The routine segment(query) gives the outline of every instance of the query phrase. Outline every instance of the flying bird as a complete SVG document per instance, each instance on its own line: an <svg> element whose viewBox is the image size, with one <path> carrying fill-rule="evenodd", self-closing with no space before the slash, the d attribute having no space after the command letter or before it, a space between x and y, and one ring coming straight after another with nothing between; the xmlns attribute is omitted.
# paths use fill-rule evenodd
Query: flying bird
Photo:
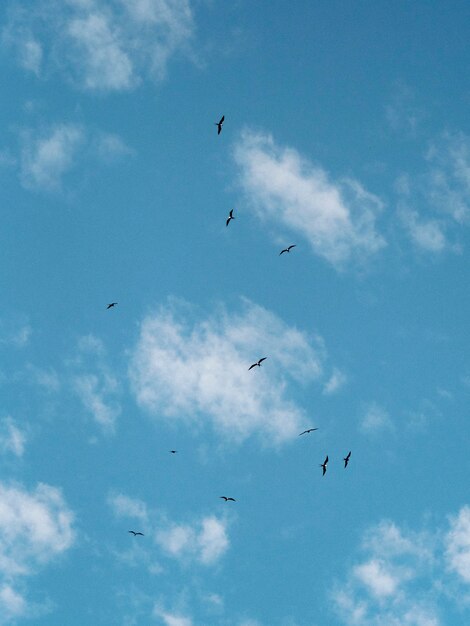
<svg viewBox="0 0 470 626"><path fill-rule="evenodd" d="M227 220L226 221L226 226L228 226L231 220L235 219L235 217L233 215L233 210L234 209L230 210L229 216Z"/></svg>
<svg viewBox="0 0 470 626"><path fill-rule="evenodd" d="M143 536L145 535L141 532L137 532L132 530L127 531L135 536L139 535Z"/></svg>
<svg viewBox="0 0 470 626"><path fill-rule="evenodd" d="M117 302L113 302L107 305L107 310L111 308L112 308L118 304Z"/></svg>
<svg viewBox="0 0 470 626"><path fill-rule="evenodd" d="M222 126L224 122L225 117L223 115L219 122L214 123L217 127L218 128L217 133L219 136L222 130Z"/></svg>
<svg viewBox="0 0 470 626"><path fill-rule="evenodd" d="M327 455L323 464L320 464L320 467L322 467L323 471L322 475L324 476L326 472L327 468L328 460L328 455Z"/></svg>
<svg viewBox="0 0 470 626"><path fill-rule="evenodd" d="M299 436L318 430L318 428L312 428L308 429L299 434Z"/></svg>
<svg viewBox="0 0 470 626"><path fill-rule="evenodd" d="M232 497L220 496L220 498L225 500L225 502L230 501L236 502L237 501L233 498Z"/></svg>
<svg viewBox="0 0 470 626"><path fill-rule="evenodd" d="M286 252L289 253L292 248L296 247L296 244L293 244L282 250L279 255L281 255Z"/></svg>
<svg viewBox="0 0 470 626"><path fill-rule="evenodd" d="M248 371L257 366L260 367L262 362L268 358L266 357L262 357L264 358L259 359L259 361L255 363L250 366Z"/></svg>
<svg viewBox="0 0 470 626"><path fill-rule="evenodd" d="M346 457L343 458L344 462L344 468L346 468L349 462L351 456L351 452L350 450Z"/></svg>
<svg viewBox="0 0 470 626"><path fill-rule="evenodd" d="M175 454L178 452L175 450L170 450L170 453Z"/></svg>

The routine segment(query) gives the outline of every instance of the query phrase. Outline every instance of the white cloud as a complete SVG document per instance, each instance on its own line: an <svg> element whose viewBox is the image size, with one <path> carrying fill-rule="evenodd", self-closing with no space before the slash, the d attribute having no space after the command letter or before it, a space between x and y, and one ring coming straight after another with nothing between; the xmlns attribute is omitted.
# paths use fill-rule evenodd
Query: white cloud
<svg viewBox="0 0 470 626"><path fill-rule="evenodd" d="M111 163L121 157L134 155L134 151L126 145L122 139L118 135L110 133L99 133L96 140L96 150L98 155L104 162Z"/></svg>
<svg viewBox="0 0 470 626"><path fill-rule="evenodd" d="M27 69L38 75L42 66L59 70L71 81L84 89L96 91L125 91L135 87L146 74L158 80L164 77L170 58L180 51L185 49L192 36L194 28L192 11L189 0L75 0L38 0L30 11L22 10L20 2L16 2L3 33L3 40L6 45L16 51L20 64Z"/></svg>
<svg viewBox="0 0 470 626"><path fill-rule="evenodd" d="M259 434L267 443L278 443L296 436L306 422L305 412L286 396L291 383L305 384L321 376L324 349L322 340L288 326L267 310L246 301L240 314L229 314L221 307L210 317L201 321L190 321L191 309L169 305L143 320L140 330L140 336L131 359L129 373L138 403L159 419L172 419L203 424L208 421L219 433L239 442L253 434ZM263 356L269 357L261 367L248 371L249 366Z"/></svg>
<svg viewBox="0 0 470 626"><path fill-rule="evenodd" d="M0 320L0 344L4 344L11 345L17 348L23 348L28 345L32 333L32 329L30 325L26 323L19 326L11 323Z"/></svg>
<svg viewBox="0 0 470 626"><path fill-rule="evenodd" d="M96 131L71 123L54 124L39 130L28 129L21 133L20 177L23 185L30 189L50 191L60 189L64 176L78 166L81 161L88 161L94 158L103 163L112 163L120 157L132 155L133 152L118 135Z"/></svg>
<svg viewBox="0 0 470 626"><path fill-rule="evenodd" d="M393 424L387 411L376 403L374 402L369 404L365 411L365 415L361 418L360 428L363 433L369 434L373 434L388 430L388 431L393 430Z"/></svg>
<svg viewBox="0 0 470 626"><path fill-rule="evenodd" d="M40 43L34 39L31 38L24 41L20 53L20 64L27 70L32 72L38 76L42 65L43 53Z"/></svg>
<svg viewBox="0 0 470 626"><path fill-rule="evenodd" d="M95 421L102 427L103 431L109 434L114 432L116 421L121 412L119 383L116 377L110 370L106 364L106 351L104 345L100 339L92 335L88 335L80 338L78 342L78 351L76 359L70 363L80 371L74 373L71 377L71 383L73 390L77 395L86 411L91 414Z"/></svg>
<svg viewBox="0 0 470 626"><path fill-rule="evenodd" d="M17 619L28 614L28 604L24 597L19 593L9 584L3 584L0 588L0 610L1 614L0 619L0 623L11 623L11 620Z"/></svg>
<svg viewBox="0 0 470 626"><path fill-rule="evenodd" d="M470 215L470 137L462 133L444 133L432 143L426 155L431 169L427 174L424 182L426 195L436 208L443 213L448 214L458 223L469 223Z"/></svg>
<svg viewBox="0 0 470 626"><path fill-rule="evenodd" d="M427 220L422 219L417 211L402 209L399 214L402 222L406 229L413 243L419 248L425 251L432 252L440 252L446 248L448 244L444 230L445 227L442 220L431 219Z"/></svg>
<svg viewBox="0 0 470 626"><path fill-rule="evenodd" d="M133 87L133 64L127 53L123 48L118 31L110 22L108 15L100 12L89 12L83 16L71 18L66 25L66 33L71 42L76 57L71 59L78 74L78 79L87 89L96 90L125 90Z"/></svg>
<svg viewBox="0 0 470 626"><path fill-rule="evenodd" d="M74 388L86 410L92 415L95 420L105 430L109 432L114 432L115 422L121 411L120 407L112 397L116 390L117 382L113 377L107 376L100 377L94 374L85 374L74 377Z"/></svg>
<svg viewBox="0 0 470 626"><path fill-rule="evenodd" d="M451 519L450 529L446 536L446 558L449 569L457 573L465 583L470 583L470 506L464 506L459 512L459 514Z"/></svg>
<svg viewBox="0 0 470 626"><path fill-rule="evenodd" d="M21 162L21 179L24 186L28 188L42 188L50 190L58 188L64 174L72 168L75 155L84 140L84 134L81 128L72 124L61 124L53 127L45 133L35 138L29 131L24 133L22 139Z"/></svg>
<svg viewBox="0 0 470 626"><path fill-rule="evenodd" d="M402 223L414 245L427 252L440 253L446 248L458 253L462 250L459 244L450 244L448 234L456 231L457 227L470 224L470 137L460 132L452 133L446 132L436 137L430 144L426 153L426 166L421 173L414 176L402 175L397 179L396 188L399 197L398 208L398 215Z"/></svg>
<svg viewBox="0 0 470 626"><path fill-rule="evenodd" d="M324 385L323 390L324 395L331 395L337 391L347 382L347 378L345 374L341 372L338 368L334 368L331 375Z"/></svg>
<svg viewBox="0 0 470 626"><path fill-rule="evenodd" d="M270 135L245 131L235 149L235 159L240 169L240 183L245 192L249 204L263 221L274 224L281 232L288 230L298 238L307 239L314 252L339 268L352 260L361 260L381 249L385 244L384 238L376 231L376 219L383 207L381 200L364 189L359 182L349 178L333 181L325 170L302 157L295 149L279 147Z"/></svg>
<svg viewBox="0 0 470 626"><path fill-rule="evenodd" d="M156 617L160 618L165 626L192 626L193 624L192 620L188 617L183 616L179 614L166 612L157 606L154 608L153 615Z"/></svg>
<svg viewBox="0 0 470 626"><path fill-rule="evenodd" d="M183 560L194 559L204 565L211 565L216 563L223 555L229 547L229 541L226 528L226 521L214 516L208 516L193 525L186 524L182 525L172 524L167 528L161 529L156 532L156 541L169 556Z"/></svg>
<svg viewBox="0 0 470 626"><path fill-rule="evenodd" d="M0 422L0 452L5 453L9 452L18 457L23 456L26 440L26 435L24 431L19 428L11 417L5 417Z"/></svg>
<svg viewBox="0 0 470 626"><path fill-rule="evenodd" d="M391 522L383 521L366 533L363 543L363 549L366 553L359 563L351 568L344 583L337 585L333 593L333 599L336 611L344 623L350 626L437 626L441 624L435 604L436 590L432 578L436 544L434 537L427 533L405 532Z"/></svg>
<svg viewBox="0 0 470 626"><path fill-rule="evenodd" d="M354 575L369 589L372 594L380 598L392 595L396 593L397 589L401 582L400 576L392 572L383 561L376 559L372 559L354 568Z"/></svg>
<svg viewBox="0 0 470 626"><path fill-rule="evenodd" d="M40 483L35 490L29 492L18 485L10 485L0 482L0 623L11 623L11 619L28 616L37 611L37 607L30 606L26 599L15 588L23 576L34 574L70 548L74 544L75 534L72 526L74 516L65 503L59 489Z"/></svg>
<svg viewBox="0 0 470 626"><path fill-rule="evenodd" d="M114 514L120 517L129 517L139 519L142 521L146 521L148 516L146 504L140 500L133 498L131 498L123 494L111 494L108 498L108 503L113 510Z"/></svg>

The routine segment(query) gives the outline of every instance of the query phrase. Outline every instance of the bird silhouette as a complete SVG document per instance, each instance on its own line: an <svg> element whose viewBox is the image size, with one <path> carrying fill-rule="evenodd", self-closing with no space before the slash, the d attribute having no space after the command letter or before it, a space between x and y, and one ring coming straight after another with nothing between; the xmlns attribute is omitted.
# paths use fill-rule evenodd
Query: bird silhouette
<svg viewBox="0 0 470 626"><path fill-rule="evenodd" d="M145 535L141 532L137 532L132 530L127 531L135 536L139 536L138 535L144 536Z"/></svg>
<svg viewBox="0 0 470 626"><path fill-rule="evenodd" d="M312 428L308 429L299 434L299 436L318 430L318 428Z"/></svg>
<svg viewBox="0 0 470 626"><path fill-rule="evenodd" d="M233 210L234 209L230 210L229 216L227 220L226 221L226 226L228 226L231 220L235 219L235 217L233 215Z"/></svg>
<svg viewBox="0 0 470 626"><path fill-rule="evenodd" d="M118 304L117 302L113 302L107 305L107 310L111 308L112 308Z"/></svg>
<svg viewBox="0 0 470 626"><path fill-rule="evenodd" d="M343 458L344 462L344 468L346 468L349 462L351 456L351 452L350 450L346 457Z"/></svg>
<svg viewBox="0 0 470 626"><path fill-rule="evenodd" d="M232 497L220 496L220 498L225 500L225 502L230 501L236 502L237 501L233 498Z"/></svg>
<svg viewBox="0 0 470 626"><path fill-rule="evenodd" d="M281 255L286 252L289 253L292 248L296 247L296 244L293 244L282 250L279 254L280 255Z"/></svg>
<svg viewBox="0 0 470 626"><path fill-rule="evenodd" d="M217 127L217 133L219 136L222 130L222 126L224 122L225 117L223 115L219 122L214 123Z"/></svg>
<svg viewBox="0 0 470 626"><path fill-rule="evenodd" d="M175 450L170 450L170 453L175 454L178 452Z"/></svg>
<svg viewBox="0 0 470 626"><path fill-rule="evenodd" d="M248 371L257 366L260 367L262 362L268 358L266 357L262 357L264 358L259 359L259 361L255 363L250 366Z"/></svg>
<svg viewBox="0 0 470 626"><path fill-rule="evenodd" d="M327 465L329 460L328 455L327 455L323 464L320 464L320 468L321 466L323 471L322 475L324 476L326 472L327 468Z"/></svg>

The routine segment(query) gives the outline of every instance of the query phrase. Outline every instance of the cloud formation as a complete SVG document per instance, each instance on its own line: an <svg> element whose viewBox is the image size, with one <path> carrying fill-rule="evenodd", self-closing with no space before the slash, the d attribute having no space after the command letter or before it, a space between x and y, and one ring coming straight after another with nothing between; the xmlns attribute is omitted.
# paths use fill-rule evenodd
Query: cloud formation
<svg viewBox="0 0 470 626"><path fill-rule="evenodd" d="M210 514L196 518L188 522L176 522L171 520L161 511L150 510L145 503L121 493L112 493L108 498L108 504L117 518L126 517L139 520L146 535L153 538L156 546L167 556L183 563L196 563L206 566L210 566L216 564L229 548L228 523L225 518Z"/></svg>
<svg viewBox="0 0 470 626"><path fill-rule="evenodd" d="M209 423L221 434L235 441L241 441L253 434L258 434L267 442L276 444L294 437L307 422L304 411L287 396L291 385L308 383L321 377L325 352L322 340L288 326L271 312L246 300L241 313L230 314L222 307L205 319L194 320L194 312L188 307L170 305L162 307L158 312L144 319L140 327L140 336L132 355L129 371L132 386L138 403L157 419L169 419L196 423L202 425ZM249 366L263 356L269 357L261 367L248 371Z"/></svg>
<svg viewBox="0 0 470 626"><path fill-rule="evenodd" d="M229 547L229 541L226 528L226 521L215 516L208 516L193 524L172 524L167 528L158 530L155 535L157 542L167 555L183 561L194 560L204 565L213 565L220 559Z"/></svg>
<svg viewBox="0 0 470 626"><path fill-rule="evenodd" d="M61 73L76 86L89 91L128 91L137 86L145 75L160 81L165 76L168 63L171 57L186 47L194 31L193 16L189 0L37 0L33 6L24 9L18 1L12 2L8 22L3 31L3 43L15 52L21 66L39 76L47 75L51 69Z"/></svg>
<svg viewBox="0 0 470 626"><path fill-rule="evenodd" d="M31 129L23 130L20 137L20 178L23 186L29 189L51 191L60 189L64 176L79 165L81 159L86 160L93 158L105 163L111 163L120 157L133 154L132 150L126 146L123 140L116 134L92 131L81 125L70 123L60 123L51 125L38 129Z"/></svg>
<svg viewBox="0 0 470 626"><path fill-rule="evenodd" d="M393 424L387 411L382 407L373 401L366 408L365 413L361 419L360 426L361 431L366 434L373 434L385 431L393 430Z"/></svg>
<svg viewBox="0 0 470 626"><path fill-rule="evenodd" d="M367 532L363 542L364 556L359 563L351 568L346 582L336 586L333 596L336 611L344 623L353 626L437 626L441 624L434 602L434 597L431 580L435 543L433 537L425 533L404 532L391 521L383 521Z"/></svg>
<svg viewBox="0 0 470 626"><path fill-rule="evenodd" d="M121 412L121 406L119 400L120 395L118 381L106 364L104 344L92 334L81 338L79 342L77 357L73 363L78 371L71 376L71 386L85 409L101 427L105 433L114 433L115 423Z"/></svg>
<svg viewBox="0 0 470 626"><path fill-rule="evenodd" d="M405 530L389 520L384 520L369 529L363 537L360 556L357 562L351 566L344 581L336 584L332 595L336 611L344 623L350 626L442 626L440 607L452 602L459 611L470 599L470 507L466 504L454 515L450 516L446 526L428 530L417 531Z"/></svg>
<svg viewBox="0 0 470 626"><path fill-rule="evenodd" d="M27 439L26 434L22 429L21 430L10 416L3 418L0 422L0 451L3 453L10 453L18 457L22 457L24 452L26 440Z"/></svg>
<svg viewBox="0 0 470 626"><path fill-rule="evenodd" d="M323 168L310 162L295 149L278 145L271 135L245 131L235 147L234 156L239 169L239 182L246 195L248 205L253 209L260 219L275 226L276 230L282 232L289 231L298 238L307 240L314 252L337 267L343 267L348 261L361 260L385 247L385 240L376 230L376 220L383 207L382 201L363 187L358 181L348 178L333 180Z"/></svg>
<svg viewBox="0 0 470 626"><path fill-rule="evenodd" d="M75 535L73 524L74 516L65 503L61 493L57 488L41 483L33 491L29 491L18 485L11 485L0 482L0 606L2 610L0 617L0 623L12 623L7 620L24 616L29 613L29 607L26 599L15 589L15 585L24 577L35 573L73 546Z"/></svg>

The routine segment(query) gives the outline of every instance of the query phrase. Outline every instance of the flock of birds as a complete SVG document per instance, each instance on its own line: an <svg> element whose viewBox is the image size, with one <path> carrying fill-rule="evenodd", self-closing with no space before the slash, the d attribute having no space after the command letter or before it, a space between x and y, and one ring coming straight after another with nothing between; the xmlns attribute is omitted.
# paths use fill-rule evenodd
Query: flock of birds
<svg viewBox="0 0 470 626"><path fill-rule="evenodd" d="M219 121L214 123L217 127L217 134L220 135L222 131L223 124L225 120L224 114ZM248 371L249 371L256 367L261 367L261 364L269 357L262 357L256 362L249 366ZM329 462L329 456L327 455L323 463L319 464L322 469L322 477L326 474L328 462ZM296 247L296 244L292 244L280 251L279 256L285 253L290 253L291 250ZM226 221L226 226L228 226L231 221L235 219L234 214L234 209L231 209L228 217ZM351 457L351 451L349 451L347 455L343 459L345 469L348 465ZM319 428L309 428L299 434L299 436L305 435L317 430ZM226 502L237 502L233 497L221 496L219 497ZM132 530L127 531L134 536L144 536L144 533ZM107 310L115 307L119 302L112 302L107 305ZM178 450L170 450L170 454L176 454Z"/></svg>

